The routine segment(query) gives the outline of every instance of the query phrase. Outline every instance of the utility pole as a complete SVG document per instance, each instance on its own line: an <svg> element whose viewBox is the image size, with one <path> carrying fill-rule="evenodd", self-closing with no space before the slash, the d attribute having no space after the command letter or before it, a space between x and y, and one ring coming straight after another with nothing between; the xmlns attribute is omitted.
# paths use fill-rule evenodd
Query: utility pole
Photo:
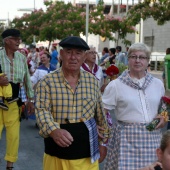
<svg viewBox="0 0 170 170"><path fill-rule="evenodd" d="M112 7L111 5L112 11L112 15L114 15L114 0L112 0Z"/></svg>
<svg viewBox="0 0 170 170"><path fill-rule="evenodd" d="M34 1L34 12L35 10L35 0Z"/></svg>

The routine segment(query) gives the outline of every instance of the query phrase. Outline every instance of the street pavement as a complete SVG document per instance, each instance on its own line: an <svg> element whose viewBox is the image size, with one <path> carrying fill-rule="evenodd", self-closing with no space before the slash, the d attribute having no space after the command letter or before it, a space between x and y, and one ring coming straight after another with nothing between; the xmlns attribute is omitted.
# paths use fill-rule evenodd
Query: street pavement
<svg viewBox="0 0 170 170"><path fill-rule="evenodd" d="M44 149L43 138L40 137L38 133L38 129L35 126L35 120L27 119L29 120L23 120L21 121L20 140L19 156L18 160L14 165L14 170L42 170L42 165L43 155ZM6 147L5 142L5 130L4 128L2 135L2 137L0 141L0 170L5 170L6 164L4 157ZM161 79L162 72L158 72L152 71L151 74L156 77L160 79ZM104 163L100 164L100 170L103 170L103 164ZM113 112L110 113L113 114Z"/></svg>
<svg viewBox="0 0 170 170"><path fill-rule="evenodd" d="M26 120L22 120L21 122L20 139L19 156L18 160L14 165L15 169L13 170L42 170L42 162L44 146L43 143L43 138L40 137L38 133L38 129L35 126L35 121L30 119ZM0 170L5 170L6 163L4 159L5 149L5 128L2 134L2 138L0 141Z"/></svg>

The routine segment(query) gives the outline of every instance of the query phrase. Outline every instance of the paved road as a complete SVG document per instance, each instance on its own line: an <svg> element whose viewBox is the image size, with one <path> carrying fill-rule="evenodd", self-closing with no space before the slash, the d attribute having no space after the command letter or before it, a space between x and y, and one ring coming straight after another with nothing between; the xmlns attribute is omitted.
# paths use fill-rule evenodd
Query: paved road
<svg viewBox="0 0 170 170"><path fill-rule="evenodd" d="M38 134L38 130L39 129L35 128L35 122L36 121L28 119L30 120L23 120L21 123L21 132L19 154L19 158L16 164L14 165L15 169L16 170L42 170L42 165L43 147L43 140ZM6 164L4 159L5 147L5 130L4 130L2 135L2 139L0 141L0 170L5 170L5 168Z"/></svg>
<svg viewBox="0 0 170 170"><path fill-rule="evenodd" d="M21 133L19 153L19 157L18 161L14 164L15 169L13 170L42 170L42 160L44 147L43 143L43 139L38 135L38 130L39 129L35 128L35 122L36 121L28 119L30 120L23 120L21 123ZM6 163L4 159L5 149L5 128L2 134L2 138L0 141L0 170L5 170ZM161 72L151 72L153 75L161 79ZM103 164L100 164L100 170L103 170Z"/></svg>

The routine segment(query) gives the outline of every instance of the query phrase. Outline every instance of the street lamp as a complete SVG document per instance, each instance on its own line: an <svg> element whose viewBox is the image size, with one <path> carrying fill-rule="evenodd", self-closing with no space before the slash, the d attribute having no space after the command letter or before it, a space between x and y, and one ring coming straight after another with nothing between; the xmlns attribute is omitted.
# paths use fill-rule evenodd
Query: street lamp
<svg viewBox="0 0 170 170"><path fill-rule="evenodd" d="M34 8L23 8L17 10L19 11L28 11L32 12L35 11L35 4L35 0L34 1L34 5L33 6Z"/></svg>
<svg viewBox="0 0 170 170"><path fill-rule="evenodd" d="M22 9L18 9L17 11L28 12L33 12L34 10L34 8L20 8Z"/></svg>
<svg viewBox="0 0 170 170"><path fill-rule="evenodd" d="M34 8L24 8L18 9L18 11L27 12L31 12L35 11L35 0L34 1ZM33 44L35 45L36 44L35 35L33 35ZM25 21L25 24L23 23L25 26L26 22Z"/></svg>

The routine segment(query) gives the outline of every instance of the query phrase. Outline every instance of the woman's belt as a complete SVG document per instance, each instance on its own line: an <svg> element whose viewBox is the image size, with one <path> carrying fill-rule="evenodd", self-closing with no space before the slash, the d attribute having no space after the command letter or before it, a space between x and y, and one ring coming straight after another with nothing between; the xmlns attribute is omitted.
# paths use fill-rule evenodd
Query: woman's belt
<svg viewBox="0 0 170 170"><path fill-rule="evenodd" d="M61 147L55 143L53 139L50 137L44 139L45 147L45 153L51 155L51 156L55 156L61 159L69 159L71 160L85 158L90 157L90 147L89 136L89 132L86 126L83 122L80 122L78 123L60 124L60 128L63 129L67 130L72 136L74 140L70 146L68 147Z"/></svg>

